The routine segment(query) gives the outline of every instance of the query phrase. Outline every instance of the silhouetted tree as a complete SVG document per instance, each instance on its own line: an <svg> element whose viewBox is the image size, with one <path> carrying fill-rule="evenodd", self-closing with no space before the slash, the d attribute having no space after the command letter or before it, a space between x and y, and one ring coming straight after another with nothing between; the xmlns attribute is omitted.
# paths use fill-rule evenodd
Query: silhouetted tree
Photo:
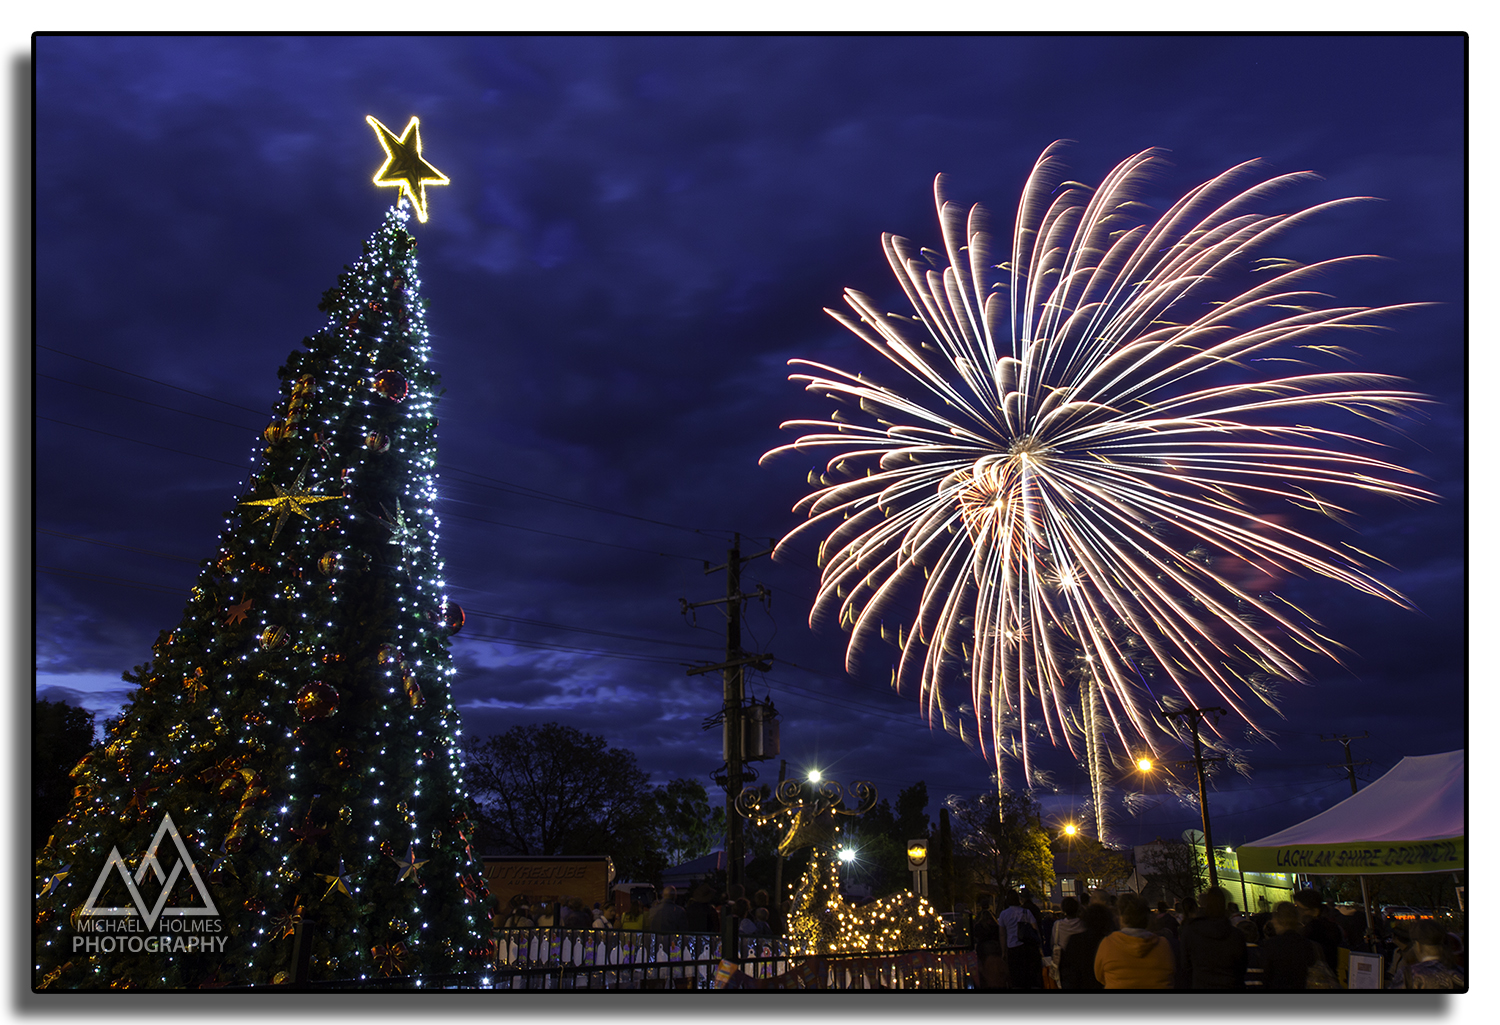
<svg viewBox="0 0 1500 1025"><path fill-rule="evenodd" d="M491 854L543 856L597 854L611 855L619 879L643 882L656 881L666 867L713 851L724 834L724 810L712 806L701 780L678 778L653 789L634 752L608 746L606 738L554 723L515 727L500 735L470 740L466 747L467 781L473 800L478 804L482 850Z"/></svg>
<svg viewBox="0 0 1500 1025"><path fill-rule="evenodd" d="M1168 901L1196 895L1208 885L1206 865L1197 846L1180 840L1166 841L1159 839L1153 843L1138 849L1139 856L1138 869L1149 884L1159 887Z"/></svg>
<svg viewBox="0 0 1500 1025"><path fill-rule="evenodd" d="M725 833L725 810L722 804L712 805L704 784L696 778L675 778L653 792L652 799L654 804L656 843L669 865L678 864L707 854L722 845Z"/></svg>
<svg viewBox="0 0 1500 1025"><path fill-rule="evenodd" d="M1054 836L1054 843L1066 845L1069 856L1069 863L1079 876L1090 881L1089 885L1096 885L1108 890L1115 890L1130 877L1133 867L1129 860L1117 851L1103 844L1097 839L1080 833L1072 837Z"/></svg>
<svg viewBox="0 0 1500 1025"><path fill-rule="evenodd" d="M1001 890L1024 883L1038 889L1048 888L1055 878L1050 845L1050 834L1040 823L1038 805L1029 793L1005 789L1000 797L990 790L972 799L951 796L947 802L952 814L956 849L974 857L973 865Z"/></svg>
<svg viewBox="0 0 1500 1025"><path fill-rule="evenodd" d="M47 842L57 824L67 812L73 797L74 784L70 772L93 746L95 726L94 713L62 702L38 699L34 706L32 741L32 846L39 851Z"/></svg>

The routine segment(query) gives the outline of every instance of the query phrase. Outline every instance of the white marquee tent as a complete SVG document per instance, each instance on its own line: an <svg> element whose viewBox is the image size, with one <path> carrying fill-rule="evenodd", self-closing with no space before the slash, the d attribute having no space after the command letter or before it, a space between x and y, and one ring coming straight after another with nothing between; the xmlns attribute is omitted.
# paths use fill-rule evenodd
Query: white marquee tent
<svg viewBox="0 0 1500 1025"><path fill-rule="evenodd" d="M1368 875L1457 871L1465 868L1466 757L1462 750L1439 754L1405 757L1395 767L1357 793L1321 813L1291 827L1236 849L1240 867L1245 870L1330 875Z"/></svg>

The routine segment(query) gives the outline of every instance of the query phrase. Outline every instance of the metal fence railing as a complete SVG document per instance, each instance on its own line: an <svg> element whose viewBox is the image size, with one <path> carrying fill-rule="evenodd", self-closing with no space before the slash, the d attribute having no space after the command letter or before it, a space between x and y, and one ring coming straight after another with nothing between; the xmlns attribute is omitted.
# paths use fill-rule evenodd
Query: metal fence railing
<svg viewBox="0 0 1500 1025"><path fill-rule="evenodd" d="M739 937L727 953L718 934L696 933L662 934L630 931L532 928L497 931L493 971L485 988L524 989L706 989L724 985L731 974L734 988L893 989L968 989L978 969L971 950L960 948L851 954L807 958L793 953L788 941L780 937Z"/></svg>
<svg viewBox="0 0 1500 1025"><path fill-rule="evenodd" d="M721 935L708 933L654 933L641 931L546 928L497 930L493 965L497 979L509 979L513 988L611 989L624 988L710 988L721 959L748 966L755 976L785 974L790 947L782 937L739 937L726 954Z"/></svg>
<svg viewBox="0 0 1500 1025"><path fill-rule="evenodd" d="M491 963L479 971L461 974L333 980L298 987L310 989L453 990L505 991L522 990L569 991L587 990L803 989L848 990L899 989L971 989L977 969L971 950L957 948L805 957L793 954L787 941L780 937L739 937L726 954L720 935L699 933L661 934L620 930L528 928L497 931Z"/></svg>

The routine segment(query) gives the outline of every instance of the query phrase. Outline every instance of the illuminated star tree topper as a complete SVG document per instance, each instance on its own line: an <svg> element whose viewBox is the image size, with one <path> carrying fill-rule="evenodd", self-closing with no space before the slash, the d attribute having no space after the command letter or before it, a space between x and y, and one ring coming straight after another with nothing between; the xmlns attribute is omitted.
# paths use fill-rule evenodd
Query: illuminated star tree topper
<svg viewBox="0 0 1500 1025"><path fill-rule="evenodd" d="M367 116L366 120L375 131L378 139L387 155L387 159L372 178L375 185L385 187L398 187L410 202L420 222L425 223L428 218L425 190L426 185L448 185L450 180L423 157L418 117L412 116L399 137L373 116Z"/></svg>

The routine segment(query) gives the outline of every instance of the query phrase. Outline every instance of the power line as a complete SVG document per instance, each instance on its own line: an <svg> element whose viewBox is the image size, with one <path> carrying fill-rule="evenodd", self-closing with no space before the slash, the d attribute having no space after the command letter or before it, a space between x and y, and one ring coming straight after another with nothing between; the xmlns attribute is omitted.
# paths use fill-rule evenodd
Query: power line
<svg viewBox="0 0 1500 1025"><path fill-rule="evenodd" d="M1322 792L1342 783L1342 780L1335 780L1330 783L1326 783L1315 788L1283 799L1254 807L1230 812L1216 812L1215 817L1221 820L1232 817L1236 817L1305 798ZM1216 791L1221 794L1231 794L1239 792L1260 789L1255 787L1245 787L1235 791ZM1268 784L1266 790L1278 786L1293 786L1297 784Z"/></svg>
<svg viewBox="0 0 1500 1025"><path fill-rule="evenodd" d="M644 642L706 650L717 650L715 646L630 634L618 633L568 625L485 611L465 608L466 615L478 616L545 628L555 629Z"/></svg>
<svg viewBox="0 0 1500 1025"><path fill-rule="evenodd" d="M242 464L230 462L216 458L172 448L76 424L41 415L37 415L36 419L55 423L81 430L174 453L232 466L242 471L247 468Z"/></svg>
<svg viewBox="0 0 1500 1025"><path fill-rule="evenodd" d="M35 532L123 550L196 565L200 561L186 557L134 547L83 536L70 534L48 528L38 527Z"/></svg>
<svg viewBox="0 0 1500 1025"><path fill-rule="evenodd" d="M457 518L471 520L488 525L520 530L558 538L579 541L592 544L664 557L675 558L701 563L702 559L697 557L625 545L572 535L565 534L522 525L484 519L473 515L448 511L441 514L446 518Z"/></svg>
<svg viewBox="0 0 1500 1025"><path fill-rule="evenodd" d="M703 562L700 557L624 545L534 528L521 525L489 520L466 514L449 511L442 515L451 518L467 519L491 525L532 532L554 537L660 556L696 562ZM52 422L97 434L174 453L245 469L243 465L195 453L169 447L49 417L38 415L37 419Z"/></svg>
<svg viewBox="0 0 1500 1025"><path fill-rule="evenodd" d="M606 631L538 620L470 608L465 608L466 615L490 618L527 625L658 644L707 650L717 650L712 646L683 641ZM37 532L49 535L195 565L200 561L183 556L135 547L45 528L37 528ZM58 568L53 571L70 575L88 575ZM123 583L129 583L124 578L110 577L104 578ZM160 586L137 581L136 585L150 587Z"/></svg>
<svg viewBox="0 0 1500 1025"><path fill-rule="evenodd" d="M246 431L255 430L252 426L221 420L180 408L152 402L115 391L87 385L67 379L39 373L35 377L66 383L75 387L93 391L145 405L189 416Z"/></svg>
<svg viewBox="0 0 1500 1025"><path fill-rule="evenodd" d="M184 594L184 589L120 578L106 575L90 573L43 565L33 567L38 571L54 575L68 576L100 581L152 592L179 595Z"/></svg>
<svg viewBox="0 0 1500 1025"><path fill-rule="evenodd" d="M110 370L210 400L261 416L263 411L241 406L220 398L186 388L87 358L42 344L37 344L37 348L60 354L70 358L95 365Z"/></svg>
<svg viewBox="0 0 1500 1025"><path fill-rule="evenodd" d="M456 482L478 487L488 487L525 497L560 503L583 509L622 517L701 535L729 534L729 531L693 527L654 519L603 506L593 504L507 481L441 462L439 469L452 473L464 474L479 480ZM38 345L37 347L109 370L170 388L260 416L264 415L264 411L242 406L218 397L176 385L154 378L70 353L50 346ZM76 382L66 381L81 387L89 388ZM91 389L114 394L103 389ZM172 409L173 407L158 406L158 408ZM149 405L159 405L154 403L145 403ZM52 378L61 381L66 379ZM188 412L183 409L178 412ZM239 426L234 423L229 426ZM245 426L246 430L253 429ZM190 413L188 415L199 415ZM227 423L223 421L214 422ZM80 428L87 430L91 428ZM132 398L127 396L119 397Z"/></svg>
<svg viewBox="0 0 1500 1025"><path fill-rule="evenodd" d="M528 497L635 520L699 535L725 534L729 531L696 528L654 519L578 500L492 477L446 463L439 463L437 468L452 473L459 473L480 479L476 481L460 480L456 483L488 488L524 497Z"/></svg>
<svg viewBox="0 0 1500 1025"><path fill-rule="evenodd" d="M646 662L667 666L680 666L684 664L681 660L668 657L601 649L531 641L483 634L468 634L469 639L500 643L532 649L556 651L567 653L595 655L627 660Z"/></svg>

